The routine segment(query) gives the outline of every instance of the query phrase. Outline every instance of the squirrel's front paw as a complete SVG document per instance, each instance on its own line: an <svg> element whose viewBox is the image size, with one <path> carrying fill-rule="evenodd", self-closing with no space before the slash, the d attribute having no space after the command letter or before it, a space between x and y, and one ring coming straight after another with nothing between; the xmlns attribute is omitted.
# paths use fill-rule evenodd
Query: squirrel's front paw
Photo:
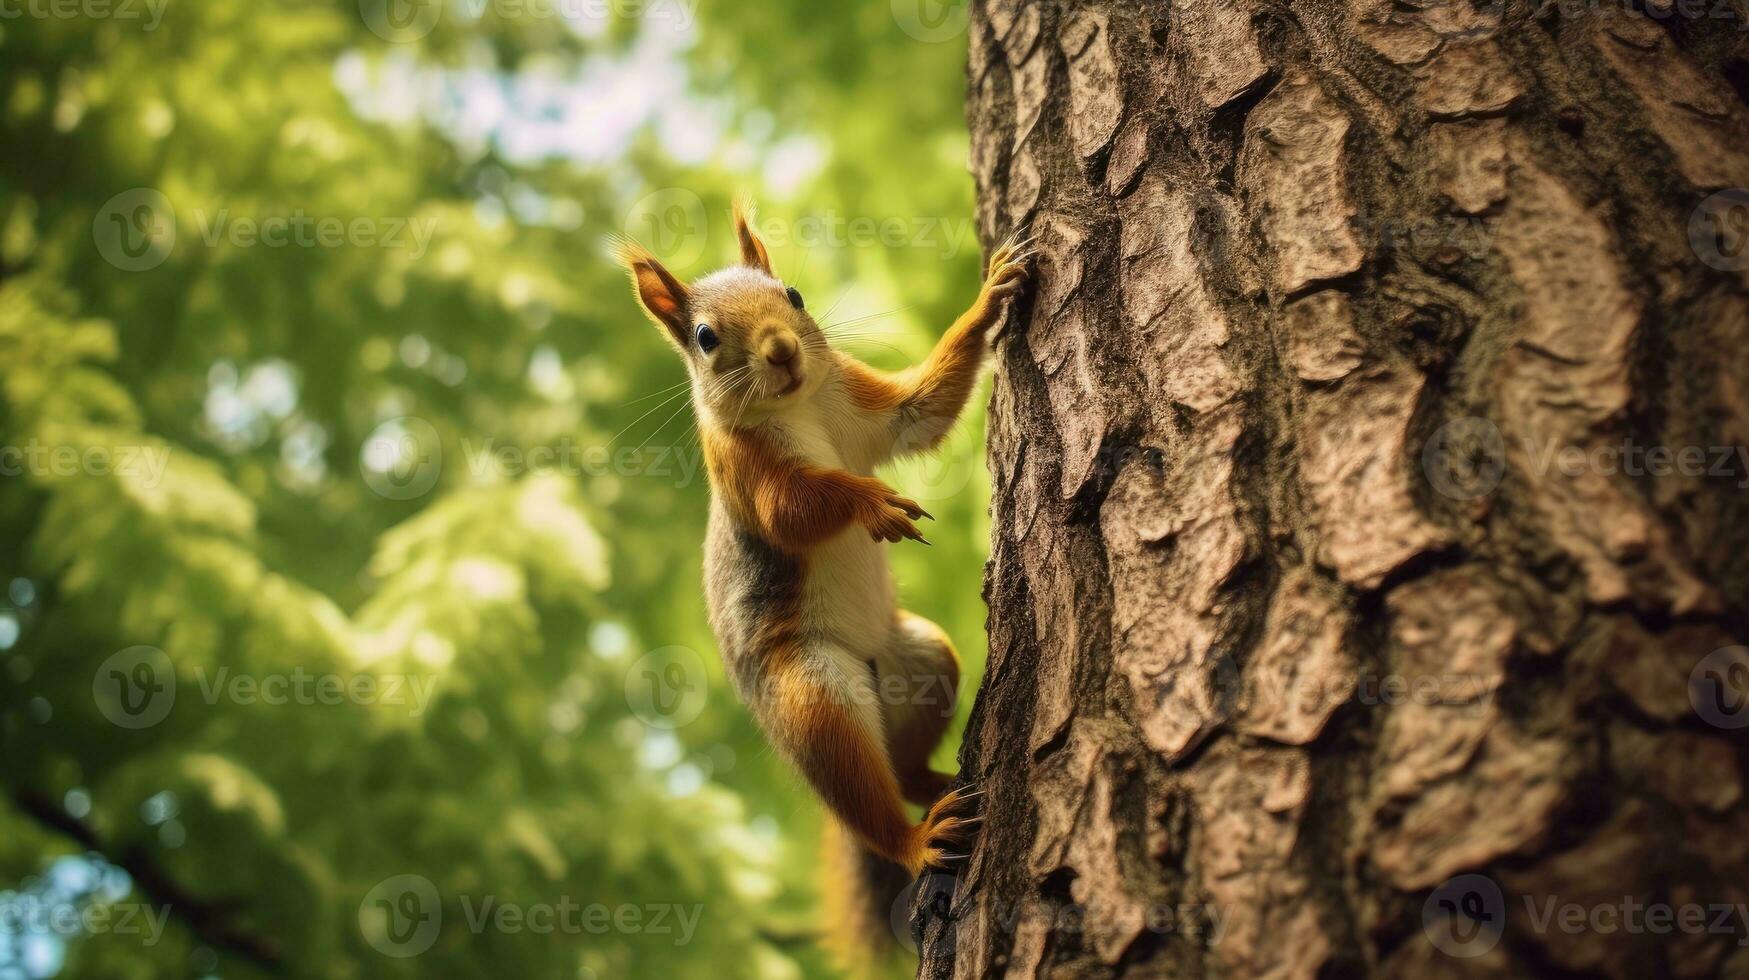
<svg viewBox="0 0 1749 980"><path fill-rule="evenodd" d="M895 542L905 539L915 540L925 544L929 543L922 535L914 523L917 518L934 518L914 501L888 490L867 522L868 531L874 539L887 542Z"/></svg>
<svg viewBox="0 0 1749 980"><path fill-rule="evenodd" d="M993 253L975 308L979 329L986 330L995 327L1002 318L1009 300L1024 288L1029 278L1027 265L1032 255L1028 243L1010 238Z"/></svg>
<svg viewBox="0 0 1749 980"><path fill-rule="evenodd" d="M962 787L946 794L930 810L914 831L916 847L911 870L914 875L926 868L944 868L958 863L968 857L983 817L978 815L974 801L981 793Z"/></svg>
<svg viewBox="0 0 1749 980"><path fill-rule="evenodd" d="M1001 301L1013 295L1023 288L1029 276L1027 264L1032 255L1028 241L1016 241L1011 238L997 249L991 258L989 266L981 291L981 297L993 308Z"/></svg>

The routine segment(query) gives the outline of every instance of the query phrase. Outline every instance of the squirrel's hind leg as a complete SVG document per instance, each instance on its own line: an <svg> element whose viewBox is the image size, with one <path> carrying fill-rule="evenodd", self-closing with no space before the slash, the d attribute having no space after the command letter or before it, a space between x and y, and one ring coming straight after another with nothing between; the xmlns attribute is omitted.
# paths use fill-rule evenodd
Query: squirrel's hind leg
<svg viewBox="0 0 1749 980"><path fill-rule="evenodd" d="M881 713L868 666L835 644L815 642L771 655L756 696L762 703L756 710L772 742L799 770L843 826L871 850L916 872L924 859L925 836L905 814L900 789L884 743Z"/></svg>
<svg viewBox="0 0 1749 980"><path fill-rule="evenodd" d="M932 770L930 758L953 719L957 700L959 663L956 651L943 630L933 622L908 611L900 610L889 649L876 663L877 684L884 717L888 750L905 799L926 807L935 803L953 782L953 776Z"/></svg>

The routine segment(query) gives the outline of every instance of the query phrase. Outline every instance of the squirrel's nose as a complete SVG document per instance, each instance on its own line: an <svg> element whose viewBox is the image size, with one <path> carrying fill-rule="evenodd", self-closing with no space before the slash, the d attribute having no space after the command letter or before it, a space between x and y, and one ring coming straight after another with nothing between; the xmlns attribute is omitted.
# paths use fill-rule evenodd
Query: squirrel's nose
<svg viewBox="0 0 1749 980"><path fill-rule="evenodd" d="M772 364L781 366L787 364L794 359L798 348L796 340L792 335L778 334L767 338L763 345L763 353L767 361Z"/></svg>

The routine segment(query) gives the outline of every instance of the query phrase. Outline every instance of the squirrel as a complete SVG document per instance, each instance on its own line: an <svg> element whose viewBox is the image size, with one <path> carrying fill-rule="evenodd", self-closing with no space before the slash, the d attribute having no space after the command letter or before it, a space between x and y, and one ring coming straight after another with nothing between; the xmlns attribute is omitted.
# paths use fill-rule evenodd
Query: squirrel
<svg viewBox="0 0 1749 980"><path fill-rule="evenodd" d="M730 678L771 744L794 765L856 843L914 876L962 858L980 818L967 813L977 792L951 790L955 778L932 770L928 760L952 719L959 678L958 654L941 627L897 605L886 544L925 540L915 522L932 515L872 474L884 462L939 446L960 414L977 380L990 334L1028 278L1024 246L1011 239L992 254L977 300L952 324L923 363L899 373L882 372L831 346L797 289L776 276L767 248L749 222L749 206L738 201L732 214L741 262L683 285L651 252L626 239L617 248L640 305L681 357L687 371L711 490L704 568L709 619ZM905 801L928 808L918 823L906 816Z"/></svg>

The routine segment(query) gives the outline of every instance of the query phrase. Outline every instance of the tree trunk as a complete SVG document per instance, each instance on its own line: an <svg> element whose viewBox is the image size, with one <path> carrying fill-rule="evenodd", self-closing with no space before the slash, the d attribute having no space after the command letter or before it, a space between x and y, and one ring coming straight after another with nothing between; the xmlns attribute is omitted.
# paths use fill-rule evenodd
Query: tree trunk
<svg viewBox="0 0 1749 980"><path fill-rule="evenodd" d="M979 0L971 10L969 119L984 241L1027 229L1039 248L1037 287L999 340L988 452L995 487L989 668L965 737L963 771L987 790L983 836L948 905L924 902L922 977L1749 976L1749 807L1743 799L1749 708L1749 623L1749 191L1749 39L1738 0L1681 3L1353 0L1177 3Z"/></svg>

